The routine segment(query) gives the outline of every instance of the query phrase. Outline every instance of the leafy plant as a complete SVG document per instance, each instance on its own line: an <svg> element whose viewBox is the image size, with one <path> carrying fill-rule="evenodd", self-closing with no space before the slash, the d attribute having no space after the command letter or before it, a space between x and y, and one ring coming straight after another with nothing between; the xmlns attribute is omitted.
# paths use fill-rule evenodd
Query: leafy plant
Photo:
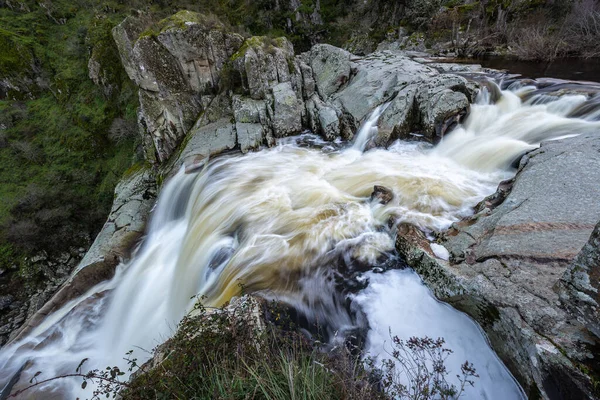
<svg viewBox="0 0 600 400"><path fill-rule="evenodd" d="M392 350L388 353L392 358L383 360L380 372L385 393L392 398L417 400L440 399L444 400L457 399L462 395L467 386L474 386L474 378L478 377L475 369L472 364L467 361L461 365L461 374L456 375L460 384L458 387L447 380L449 372L446 366L446 361L452 350L444 347L445 342L443 338L434 339L427 337L412 337L405 341L393 335L392 340ZM373 367L374 361L370 359L369 364Z"/></svg>

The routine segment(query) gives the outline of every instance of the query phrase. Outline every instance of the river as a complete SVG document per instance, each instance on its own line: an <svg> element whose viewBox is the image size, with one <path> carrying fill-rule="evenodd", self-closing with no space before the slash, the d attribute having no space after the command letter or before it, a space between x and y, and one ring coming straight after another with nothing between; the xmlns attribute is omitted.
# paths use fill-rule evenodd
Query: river
<svg viewBox="0 0 600 400"><path fill-rule="evenodd" d="M395 225L410 222L429 234L447 229L452 223L471 214L473 206L495 191L499 182L514 175L514 162L542 141L599 130L597 98L574 92L553 92L548 85L539 88L515 79L481 91L467 119L434 147L426 143L397 141L387 149L362 150L371 135L375 134L381 108L375 110L351 143L327 143L313 135L282 139L276 147L244 155L234 154L216 158L200 171L186 173L183 168L163 187L144 242L130 263L120 265L113 280L101 283L50 316L27 337L0 350L0 388L25 366L15 390L23 388L36 371L42 371L45 378L73 372L83 358L90 358L84 368L103 368L108 365L123 365L123 355L131 349L140 361L149 358L147 351L171 336L180 319L193 308L197 295L202 295L206 305L220 307L243 290L268 298L287 302L311 321L325 326L333 342L358 327L368 328L365 352L379 360L385 359L391 333L405 339L415 336L443 337L454 352L447 361L452 378L466 359L473 363L479 375L474 387L467 389L464 399L523 399L521 388L493 351L480 327L464 314L436 300L414 272L397 259L394 247ZM22 396L52 398L91 397L90 388L83 392L79 380L62 379L39 386ZM393 199L385 204L370 197L376 184L392 190ZM362 285L358 293L335 283L339 274ZM445 258L445 249L438 248L438 257Z"/></svg>

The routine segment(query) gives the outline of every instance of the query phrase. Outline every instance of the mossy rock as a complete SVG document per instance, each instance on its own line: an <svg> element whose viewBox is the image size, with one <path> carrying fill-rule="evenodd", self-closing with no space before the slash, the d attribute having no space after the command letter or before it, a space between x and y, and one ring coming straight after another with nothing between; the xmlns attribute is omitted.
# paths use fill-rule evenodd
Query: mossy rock
<svg viewBox="0 0 600 400"><path fill-rule="evenodd" d="M247 51L251 48L257 50L261 49L267 52L273 51L275 47L283 49L286 45L288 43L287 39L283 37L273 38L266 36L253 36L246 39L239 50L231 56L230 60L234 61L240 58L245 55Z"/></svg>
<svg viewBox="0 0 600 400"><path fill-rule="evenodd" d="M212 30L224 30L225 26L217 17L211 14L207 15L187 10L183 10L175 14L160 21L155 25L149 28L140 35L140 38L147 37L155 37L164 32L172 30L186 30L193 25L199 25L204 27L207 31Z"/></svg>

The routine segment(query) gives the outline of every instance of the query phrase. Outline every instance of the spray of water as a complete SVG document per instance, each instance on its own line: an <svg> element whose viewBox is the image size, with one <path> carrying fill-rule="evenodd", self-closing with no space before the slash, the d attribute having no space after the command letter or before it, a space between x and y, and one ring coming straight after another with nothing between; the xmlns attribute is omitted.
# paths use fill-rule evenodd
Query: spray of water
<svg viewBox="0 0 600 400"><path fill-rule="evenodd" d="M201 171L188 174L182 169L163 189L144 244L131 262L120 266L114 278L93 288L52 315L26 338L0 351L0 388L21 368L22 377L12 390L22 388L37 370L46 378L72 372L83 358L88 358L87 369L123 364L123 355L133 348L139 361L150 357L149 350L173 334L179 320L192 309L196 295L203 295L208 306L220 306L240 293L240 283L249 292L286 301L310 319L326 324L331 332L342 332L365 322L341 305L345 295L338 290L333 279L341 267L359 277L365 266L378 265L394 252L393 223L407 222L426 230L441 230L470 213L473 206L485 196L493 193L498 182L515 173L509 168L516 158L542 141L599 129L600 123L589 117L596 109L573 118L590 99L575 95L548 99L531 95L535 88L523 87L505 92L495 105L483 91L466 122L434 148L425 144L398 142L388 148L362 152L384 107L376 109L361 130L354 145L332 152L298 146L294 140L286 140L276 147L251 154L218 158ZM391 327L403 334L442 335L458 354L478 354L476 366L483 382L471 398L521 398L521 390L491 350L479 329L463 315L436 302L416 277L393 273L389 279L381 275L363 275L373 283L354 300L366 313L370 329L367 348L372 354L381 354L382 339ZM60 380L34 388L46 397L85 397L76 381ZM369 198L375 184L385 186L393 192L394 198L385 205ZM418 312L411 321L402 316L411 310ZM526 102L521 101L524 94L530 95Z"/></svg>

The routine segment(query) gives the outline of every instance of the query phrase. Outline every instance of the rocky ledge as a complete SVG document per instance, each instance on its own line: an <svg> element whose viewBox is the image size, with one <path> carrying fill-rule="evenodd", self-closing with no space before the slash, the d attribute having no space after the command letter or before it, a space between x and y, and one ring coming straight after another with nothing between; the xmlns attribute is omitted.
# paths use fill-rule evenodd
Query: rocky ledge
<svg viewBox="0 0 600 400"><path fill-rule="evenodd" d="M600 137L596 135L584 135L574 138L544 143L522 159L516 178L500 184L497 193L481 202L474 216L456 224L437 241L449 251L449 261L436 257L428 241L416 229L406 226L399 228L397 248L407 261L421 276L437 297L472 316L485 330L494 349L514 374L531 398L570 399L596 398L598 394L598 314L599 228L596 224L600 219L600 188L597 184L600 178Z"/></svg>
<svg viewBox="0 0 600 400"><path fill-rule="evenodd" d="M192 12L183 11L154 25L143 15L129 17L113 30L125 69L139 88L140 109L139 120L148 160L156 164L176 165L185 162L193 162L236 147L244 152L274 143L274 139L299 133L308 129L330 140L339 136L348 140L376 106L391 102L382 119L381 134L370 145L384 145L411 132L421 132L431 141L443 133L448 119L465 112L473 98L477 85L460 76L441 73L436 69L414 61L402 54L385 51L358 58L347 51L325 44L316 45L308 52L296 56L292 44L285 38L251 37L244 40L241 36L227 31L220 22Z"/></svg>

